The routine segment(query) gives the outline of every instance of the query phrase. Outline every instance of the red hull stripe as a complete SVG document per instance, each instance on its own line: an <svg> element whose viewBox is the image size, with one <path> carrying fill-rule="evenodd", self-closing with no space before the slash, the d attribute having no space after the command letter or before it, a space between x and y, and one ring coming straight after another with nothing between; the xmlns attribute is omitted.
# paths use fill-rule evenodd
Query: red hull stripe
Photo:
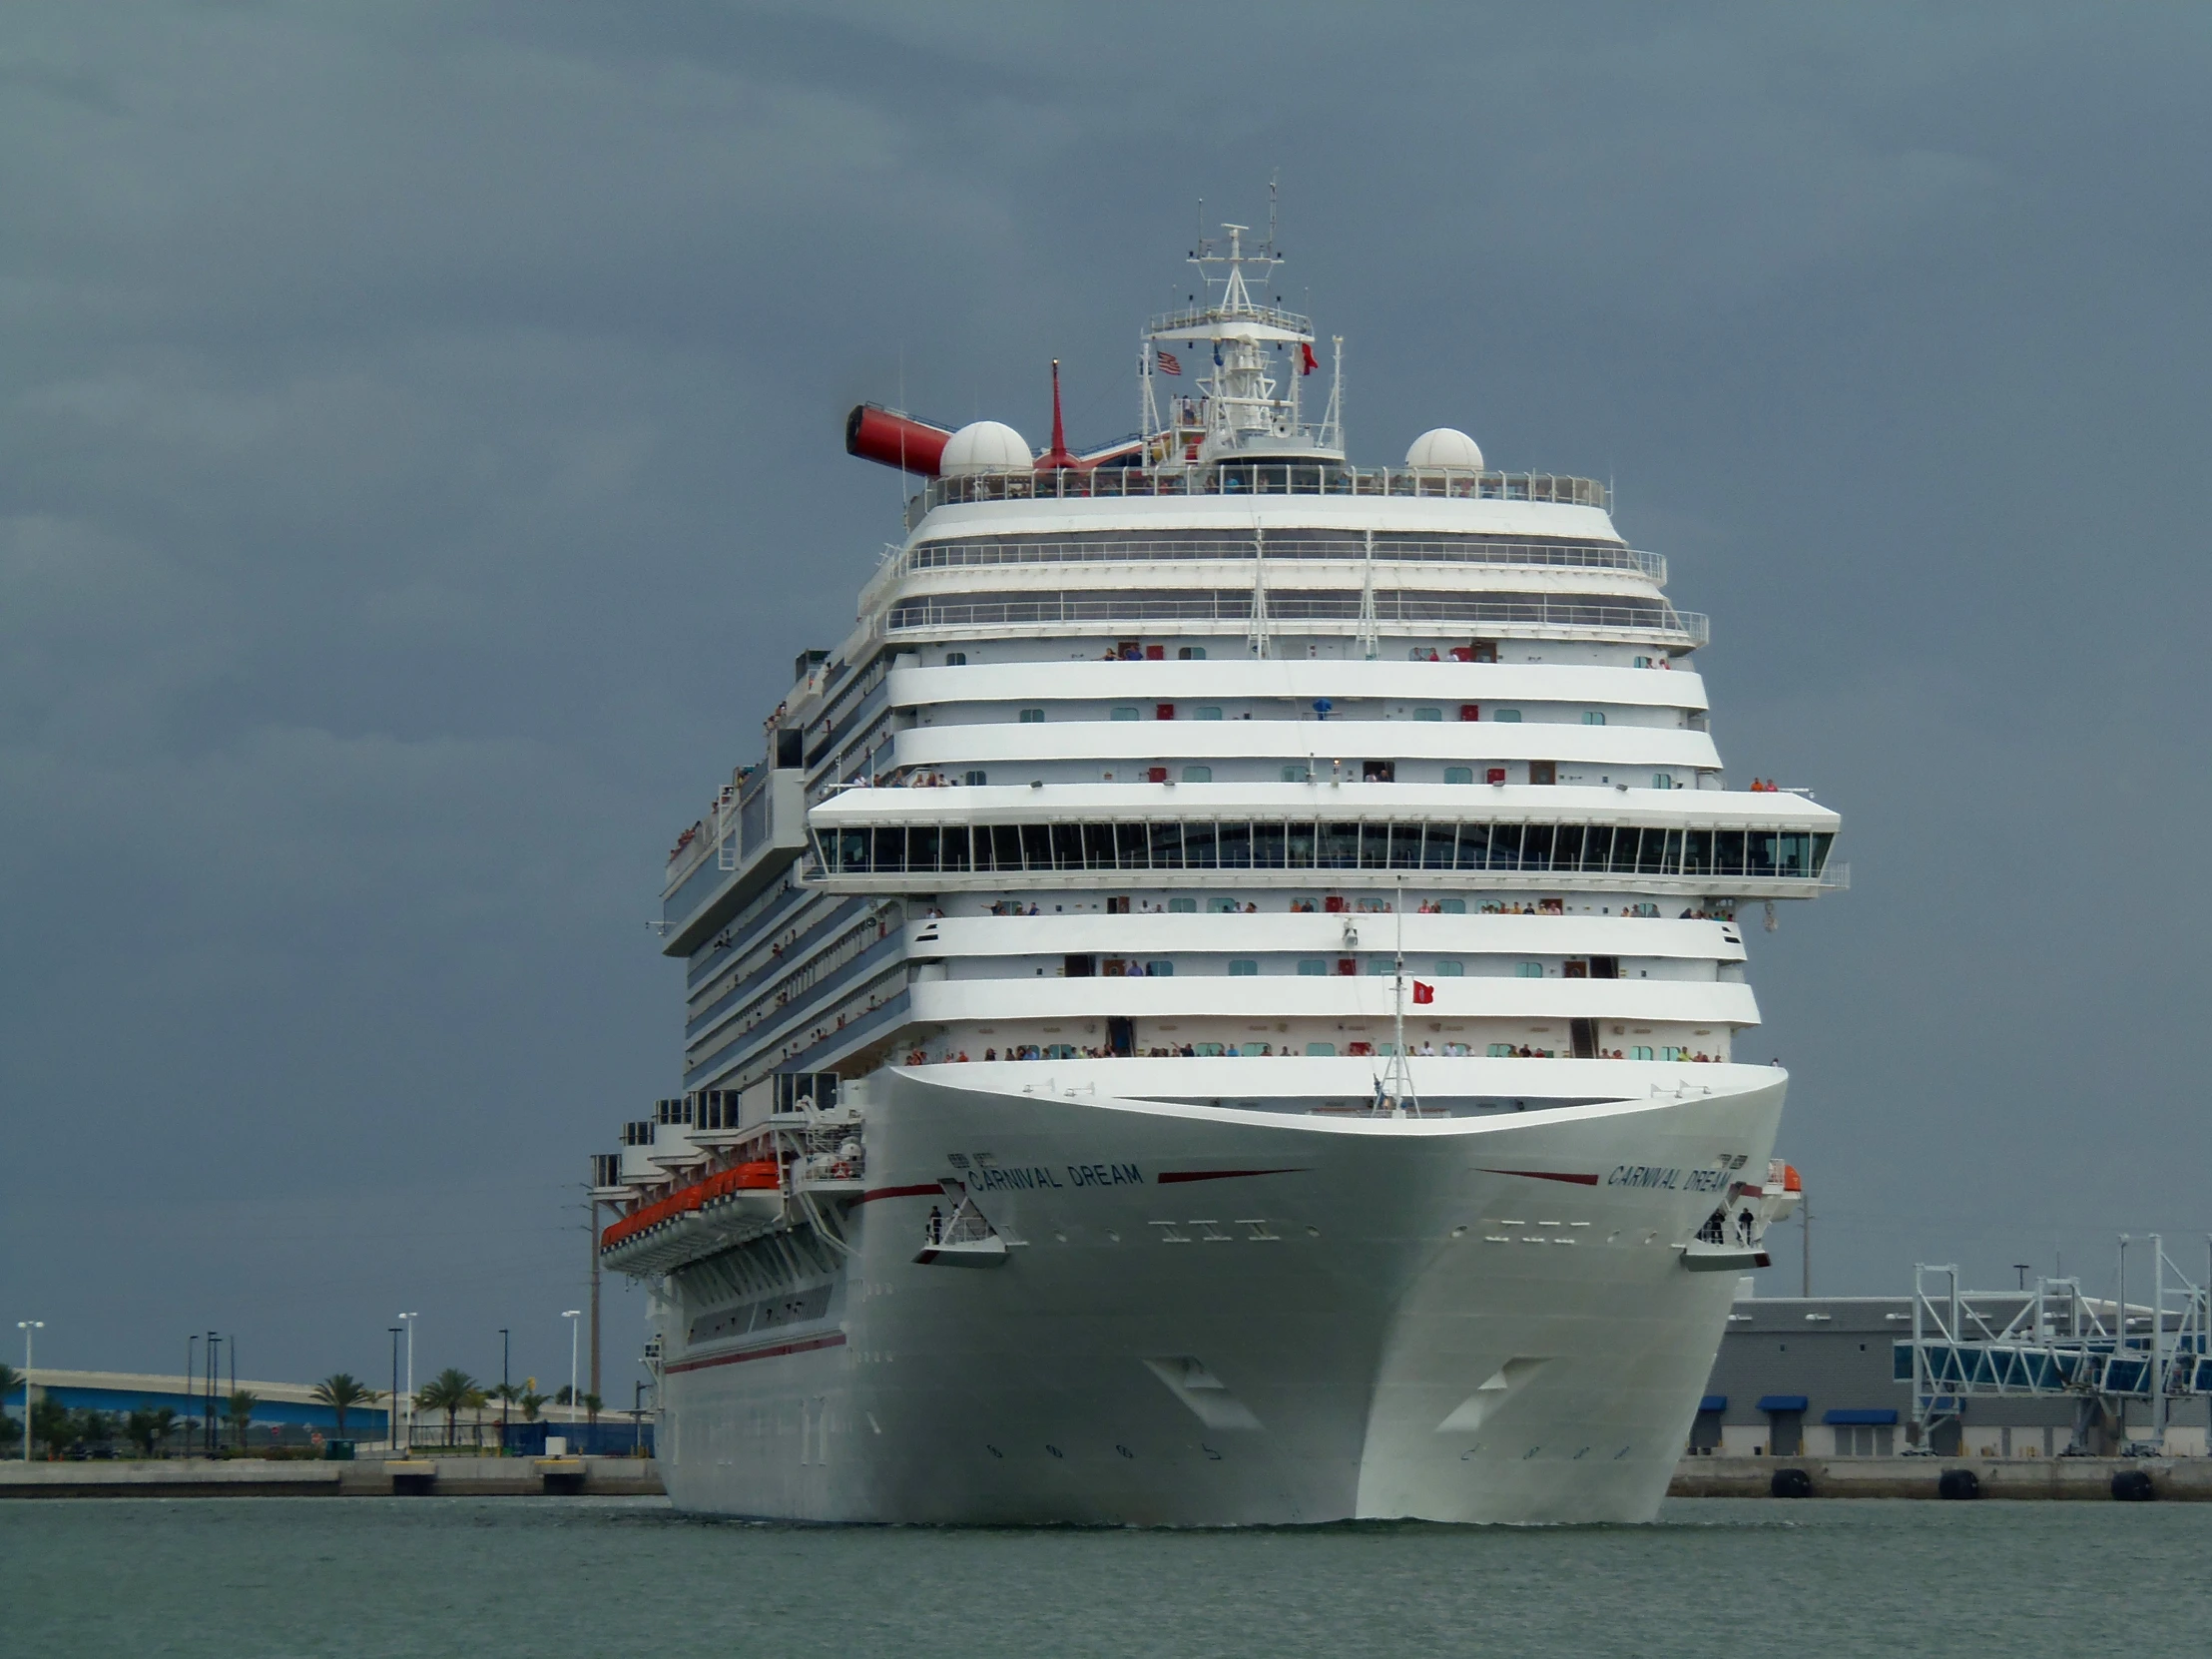
<svg viewBox="0 0 2212 1659"><path fill-rule="evenodd" d="M1285 1173L1306 1173L1306 1169L1296 1168L1238 1170L1171 1172L1160 1173L1156 1179L1158 1184L1169 1184L1271 1175Z"/></svg>
<svg viewBox="0 0 2212 1659"><path fill-rule="evenodd" d="M695 1361L678 1362L665 1368L668 1373L679 1373L796 1354L845 1345L846 1336L839 1332L810 1339Z"/></svg>
<svg viewBox="0 0 2212 1659"><path fill-rule="evenodd" d="M1588 1186L1598 1185L1599 1176L1592 1174L1549 1172L1484 1168L1480 1172Z"/></svg>
<svg viewBox="0 0 2212 1659"><path fill-rule="evenodd" d="M913 1185L890 1187L867 1190L861 1194L858 1202L862 1204L882 1199L923 1196L942 1197L944 1192L938 1183L931 1183L924 1185Z"/></svg>

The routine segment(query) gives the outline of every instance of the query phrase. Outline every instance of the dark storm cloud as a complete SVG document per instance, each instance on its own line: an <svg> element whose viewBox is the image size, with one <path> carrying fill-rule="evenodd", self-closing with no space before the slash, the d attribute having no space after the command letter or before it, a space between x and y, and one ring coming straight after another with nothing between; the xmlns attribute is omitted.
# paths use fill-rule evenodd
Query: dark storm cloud
<svg viewBox="0 0 2212 1659"><path fill-rule="evenodd" d="M1715 614L1716 733L1736 773L1809 784L1845 812L1858 888L1756 936L1763 1033L1797 1075L1785 1142L1813 1180L1827 1285L1894 1289L1914 1259L2079 1261L2114 1228L2201 1227L2199 890L2208 580L2193 499L2207 419L2206 23L2177 8L1542 8L905 9L532 4L464 6L12 7L0 29L0 912L6 925L0 1306L46 1320L57 1364L166 1365L185 1330L234 1327L270 1372L373 1371L390 1311L419 1307L431 1355L488 1370L500 1324L529 1334L517 1366L551 1376L582 1263L581 1156L676 1078L677 986L646 930L667 841L757 743L797 645L833 641L896 513L897 482L839 454L837 417L861 395L1043 431L1045 358L1064 358L1078 438L1127 429L1134 325L1181 292L1196 213L1257 222L1281 170L1289 296L1346 336L1355 451L1382 463L1425 425L1466 424L1496 462L1613 476L1627 533L1673 557L1680 602ZM636 1326L617 1292L610 1379L621 1389Z"/></svg>

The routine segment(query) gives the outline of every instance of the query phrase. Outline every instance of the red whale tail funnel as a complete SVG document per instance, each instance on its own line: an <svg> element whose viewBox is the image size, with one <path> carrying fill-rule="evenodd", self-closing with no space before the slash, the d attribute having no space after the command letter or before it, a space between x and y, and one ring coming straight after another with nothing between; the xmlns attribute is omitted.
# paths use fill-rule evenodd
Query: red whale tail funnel
<svg viewBox="0 0 2212 1659"><path fill-rule="evenodd" d="M920 422L873 404L854 405L845 421L845 446L848 454L931 478L939 475L942 452L952 433L946 429Z"/></svg>

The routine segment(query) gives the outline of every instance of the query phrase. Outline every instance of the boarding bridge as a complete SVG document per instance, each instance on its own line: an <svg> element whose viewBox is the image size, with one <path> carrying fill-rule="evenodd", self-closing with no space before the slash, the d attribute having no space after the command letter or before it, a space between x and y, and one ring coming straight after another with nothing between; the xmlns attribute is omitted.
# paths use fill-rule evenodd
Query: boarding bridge
<svg viewBox="0 0 2212 1659"><path fill-rule="evenodd" d="M1994 1298L1960 1292L1956 1265L1916 1266L1912 1337L1895 1344L1893 1378L1912 1384L1921 1445L1931 1444L1940 1425L1958 1418L1968 1397L2072 1395L2078 1400L2071 1452L2087 1453L2091 1436L2122 1422L2121 1408L2128 1399L2151 1402L2150 1448L2162 1452L2172 1401L2212 1395L2212 1358L2206 1290L2180 1273L2153 1234L2148 1301L2129 1302L2126 1279L2127 1240L2122 1239L2117 1297L2107 1300L2086 1297L2078 1278L2039 1278L2024 1299L2007 1294L2001 1301L2014 1309L2008 1319L1983 1307Z"/></svg>

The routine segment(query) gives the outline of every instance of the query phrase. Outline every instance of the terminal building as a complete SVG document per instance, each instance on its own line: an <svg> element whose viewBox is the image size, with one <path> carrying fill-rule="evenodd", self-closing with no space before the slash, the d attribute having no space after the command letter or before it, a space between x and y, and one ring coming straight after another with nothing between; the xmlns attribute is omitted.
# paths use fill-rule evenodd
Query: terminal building
<svg viewBox="0 0 2212 1659"><path fill-rule="evenodd" d="M1914 1337L1914 1297L1757 1298L1744 1279L1690 1438L1692 1455L1836 1457L1900 1455L1919 1448L1922 1432L1915 1418L1912 1369L1898 1358L1897 1345ZM2150 1400L2110 1398L2107 1417L2081 1408L2095 1399L2087 1391L2023 1386L2002 1393L1969 1387L1941 1398L1942 1409L1927 1434L1928 1450L1944 1455L1983 1457L2050 1457L2066 1451L2082 1425L2086 1449L2110 1454L2151 1431ZM2207 1435L2207 1395L2195 1390L2171 1398L2163 1446L2168 1455L2204 1455ZM1999 1332L2031 1308L2035 1292L1973 1293L1967 1298L1984 1326ZM2130 1321L2131 1329L2148 1325L2146 1309Z"/></svg>

